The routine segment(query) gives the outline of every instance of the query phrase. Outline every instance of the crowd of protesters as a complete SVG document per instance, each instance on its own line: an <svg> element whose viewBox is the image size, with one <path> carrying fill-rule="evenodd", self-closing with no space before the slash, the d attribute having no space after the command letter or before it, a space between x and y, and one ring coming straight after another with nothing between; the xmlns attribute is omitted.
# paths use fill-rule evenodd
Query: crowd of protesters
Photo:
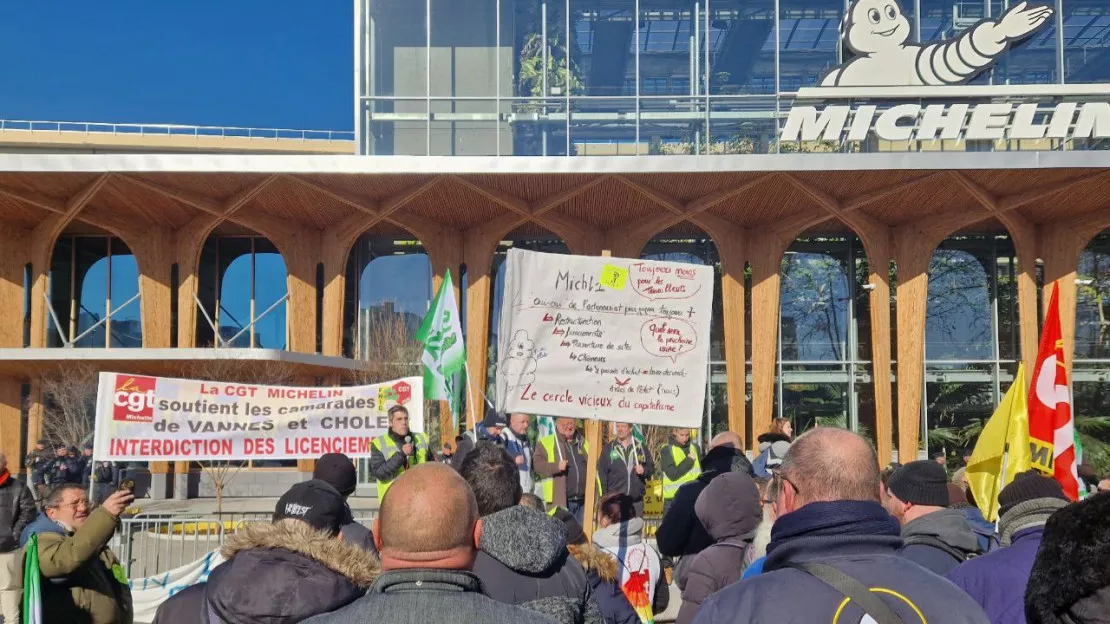
<svg viewBox="0 0 1110 624"><path fill-rule="evenodd" d="M573 420L561 419L553 435L529 445L527 416L487 414L480 427L435 454L424 435L410 432L405 411L393 411L390 431L375 442L372 469L383 497L372 528L355 522L347 501L358 483L353 461L342 454L326 454L316 461L313 479L291 487L276 505L271 522L240 526L221 549L225 560L202 582L172 595L157 611L155 624L326 623L484 623L647 624L675 602L680 624L723 624L774 621L1090 624L1110 621L1110 494L1100 493L1073 504L1056 481L1034 472L1020 474L998 494L998 526L985 522L963 484L964 477L931 458L880 469L871 443L845 429L817 428L795 438L788 423L779 423L752 463L736 433L719 434L702 450L679 429L656 454L664 482L666 509L652 544L642 512L647 480L653 475L652 455L628 425L615 426L615 437L599 454L599 497L592 533L581 522L587 448ZM30 489L11 476L0 457L0 581L21 575L22 548L36 547L42 576L43 621L131 624L133 617L127 580L109 542L133 494L115 490L96 508L86 497L87 482L63 480L73 469L54 470L54 464L81 460L58 451L47 466L45 444L27 460L34 486L38 469L46 485L61 474L37 511ZM19 593L0 587L0 622L19 622Z"/></svg>

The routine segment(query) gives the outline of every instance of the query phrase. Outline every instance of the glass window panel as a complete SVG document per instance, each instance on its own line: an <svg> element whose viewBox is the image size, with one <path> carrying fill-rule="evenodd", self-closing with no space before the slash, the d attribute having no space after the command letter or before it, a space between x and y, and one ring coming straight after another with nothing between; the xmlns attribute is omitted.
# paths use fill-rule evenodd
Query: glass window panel
<svg viewBox="0 0 1110 624"><path fill-rule="evenodd" d="M774 94L775 55L774 40L774 0L716 0L710 4L710 93L716 95L757 94Z"/></svg>
<svg viewBox="0 0 1110 624"><path fill-rule="evenodd" d="M1015 43L1005 55L999 58L992 70L994 84L1037 84L1054 83L1059 81L1056 52L1057 42L1057 33L1055 15L1025 39ZM991 16L1000 17L1020 3L1014 0L991 0Z"/></svg>
<svg viewBox="0 0 1110 624"><path fill-rule="evenodd" d="M795 432L803 432L818 426L848 427L848 401L847 384L822 382L808 383L792 383L784 382L782 386L782 416L791 419Z"/></svg>
<svg viewBox="0 0 1110 624"><path fill-rule="evenodd" d="M268 241L258 241L256 245L255 266L255 309L254 346L259 348L286 349L286 313L289 302L281 300L287 293L286 267L283 258L276 250L263 252L265 247L262 243Z"/></svg>
<svg viewBox="0 0 1110 624"><path fill-rule="evenodd" d="M377 100L372 103L369 125L367 129L370 153L374 155L428 155L428 100Z"/></svg>
<svg viewBox="0 0 1110 624"><path fill-rule="evenodd" d="M581 99L572 101L572 112L570 122L571 155L593 156L636 155L638 147L636 140L636 99Z"/></svg>
<svg viewBox="0 0 1110 624"><path fill-rule="evenodd" d="M803 3L785 3L780 6L778 29L780 57L781 88L782 92L791 92L803 87L815 86L828 70L840 63L837 34L845 3L839 0L810 0Z"/></svg>
<svg viewBox="0 0 1110 624"><path fill-rule="evenodd" d="M968 426L975 426L991 416L995 408L994 394L990 383L967 381L944 381L926 383L927 437L927 451L932 452L943 450L950 452L966 445L964 435Z"/></svg>
<svg viewBox="0 0 1110 624"><path fill-rule="evenodd" d="M1094 359L1110 359L1110 233L1103 233L1092 241L1081 256L1077 276L1077 309L1075 351L1075 360Z"/></svg>
<svg viewBox="0 0 1110 624"><path fill-rule="evenodd" d="M775 101L770 98L733 98L715 97L711 99L710 118L710 136L708 150L708 154L748 154L773 153L775 149L776 126L775 115ZM773 75L769 87L769 93L774 91Z"/></svg>
<svg viewBox="0 0 1110 624"><path fill-rule="evenodd" d="M997 260L996 264L998 324L998 335L999 357L1003 360L1016 360L1020 358L1020 334L1017 283L1019 267L1012 241L1009 237L1001 236L995 238Z"/></svg>
<svg viewBox="0 0 1110 624"><path fill-rule="evenodd" d="M249 252L233 257L220 277L220 294L216 322L221 338L225 341L235 338L230 346L241 347L251 347L250 331L242 332L250 323L251 317L252 281L251 256Z"/></svg>
<svg viewBox="0 0 1110 624"><path fill-rule="evenodd" d="M499 118L495 100L433 100L430 104L432 112L430 126L430 156L498 156ZM505 140L507 149L509 137L506 133Z"/></svg>
<svg viewBox="0 0 1110 624"><path fill-rule="evenodd" d="M74 312L76 325L71 340L90 329L107 316L108 276L108 237L76 237L75 242L76 253L73 268L77 287L75 291L78 297ZM78 347L107 347L107 333L102 323L77 343Z"/></svg>
<svg viewBox="0 0 1110 624"><path fill-rule="evenodd" d="M369 3L370 37L370 63L368 68L373 96L423 97L428 95L427 70L427 4L425 0L375 0Z"/></svg>
<svg viewBox="0 0 1110 624"><path fill-rule="evenodd" d="M573 51L569 72L564 2L547 2L543 0L520 0L515 2L511 11L505 10L503 45L511 45L510 58L504 65L512 67L512 94L518 97L566 97L568 79L570 83L569 95L582 94L581 58L589 58L593 49L593 35L592 22L588 20L573 21L571 26Z"/></svg>
<svg viewBox="0 0 1110 624"><path fill-rule="evenodd" d="M704 104L703 99L651 99L641 101L640 153L652 155L685 155L706 153L705 121Z"/></svg>
<svg viewBox="0 0 1110 624"><path fill-rule="evenodd" d="M572 94L609 97L634 94L624 92L626 77L635 77L636 28L637 24L633 0L614 0L604 3L593 0L569 0L571 15L571 31L576 37L570 49L571 64L570 77ZM589 29L588 46L579 45L577 37ZM549 33L552 29L561 34L565 27L561 21L555 25L548 23ZM646 41L647 25L641 20L641 42ZM559 20L564 18L562 11L557 10ZM665 36L657 40L665 41Z"/></svg>
<svg viewBox="0 0 1110 624"><path fill-rule="evenodd" d="M1104 425L1110 417L1110 365L1098 371L1098 380L1084 381L1074 381L1074 391L1075 425L1083 447L1083 462L1094 466L1097 474L1101 476L1110 474L1110 428Z"/></svg>
<svg viewBox="0 0 1110 624"><path fill-rule="evenodd" d="M934 252L929 269L928 301L926 315L926 360L978 360L993 359L993 332L991 318L991 287L986 267L992 266L992 255L979 248L975 254L963 249L954 247L953 241L947 241Z"/></svg>
<svg viewBox="0 0 1110 624"><path fill-rule="evenodd" d="M430 96L435 97L490 97L499 94L498 85L508 74L501 75L498 59L497 0L429 0L431 8L430 33ZM503 10L507 13L512 4L505 1ZM423 0L409 0L413 3L423 4ZM412 72L413 67L406 67L406 71Z"/></svg>
<svg viewBox="0 0 1110 624"><path fill-rule="evenodd" d="M847 243L844 239L795 242L782 259L781 304L781 356L783 361L842 361L848 358L846 350L849 323L848 300L850 293L846 265Z"/></svg>
<svg viewBox="0 0 1110 624"><path fill-rule="evenodd" d="M565 156L567 152L567 123L566 104L564 100L519 100L511 102L512 114L509 120L509 128L511 132L511 154L523 156ZM502 154L509 153L503 150Z"/></svg>
<svg viewBox="0 0 1110 624"><path fill-rule="evenodd" d="M139 274L136 259L120 241L112 240L110 293L111 297L112 315L110 322L110 347L142 347L141 300L137 298L127 303L139 293Z"/></svg>
<svg viewBox="0 0 1110 624"><path fill-rule="evenodd" d="M1063 33L1065 81L1069 83L1094 83L1110 81L1110 60L1105 53L1110 47L1110 4L1100 0L1063 0Z"/></svg>

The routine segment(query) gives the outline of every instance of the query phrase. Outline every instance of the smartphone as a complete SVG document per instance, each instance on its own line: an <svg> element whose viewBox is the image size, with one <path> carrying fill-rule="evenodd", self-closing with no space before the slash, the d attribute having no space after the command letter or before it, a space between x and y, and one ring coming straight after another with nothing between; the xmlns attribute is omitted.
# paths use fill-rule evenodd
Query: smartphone
<svg viewBox="0 0 1110 624"><path fill-rule="evenodd" d="M120 483L119 490L124 491L133 491L135 488L135 481L132 479L125 479Z"/></svg>

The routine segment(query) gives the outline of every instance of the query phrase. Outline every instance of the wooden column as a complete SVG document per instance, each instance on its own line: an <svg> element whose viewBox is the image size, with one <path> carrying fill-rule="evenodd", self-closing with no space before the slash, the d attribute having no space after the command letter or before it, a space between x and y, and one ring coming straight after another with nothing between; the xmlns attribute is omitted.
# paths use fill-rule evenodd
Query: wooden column
<svg viewBox="0 0 1110 624"><path fill-rule="evenodd" d="M8 459L8 467L12 474L18 474L23 464L21 432L22 409L21 398L22 380L12 377L2 377L0 381L0 449Z"/></svg>
<svg viewBox="0 0 1110 624"><path fill-rule="evenodd" d="M724 351L727 377L726 388L728 404L728 429L744 439L746 435L746 364L745 260L748 248L748 231L712 214L702 213L691 219L706 231L715 243L721 263L722 322L724 333Z"/></svg>
<svg viewBox="0 0 1110 624"><path fill-rule="evenodd" d="M869 295L872 353L872 375L876 415L874 435L878 459L881 467L888 465L892 458L893 413L891 375L891 321L889 270L890 255L889 234L885 239L879 238L869 241L867 252L870 272L868 282L871 287Z"/></svg>
<svg viewBox="0 0 1110 624"><path fill-rule="evenodd" d="M1061 329L1064 345L1065 364L1070 378L1074 359L1075 345L1075 330L1077 299L1077 274L1078 264L1088 240L1069 225L1056 223L1043 226L1041 239L1042 245L1042 258L1044 262L1044 291L1045 313L1055 287L1061 288L1059 297ZM1031 367L1027 372L1031 379L1033 372Z"/></svg>
<svg viewBox="0 0 1110 624"><path fill-rule="evenodd" d="M24 297L24 267L30 260L28 239L29 231L0 226L0 248L3 252L0 256L0 304L6 312L0 319L0 348L19 348L23 346ZM13 474L19 473L23 462L21 433L22 419L22 380L14 377L0 378L0 448L8 458L9 468Z"/></svg>
<svg viewBox="0 0 1110 624"><path fill-rule="evenodd" d="M899 462L905 463L916 459L919 448L924 377L925 341L925 332L928 286L928 268L935 246L932 240L924 240L921 231L911 226L902 226L895 230L894 235L897 272L897 333L898 337L897 374L899 387L898 400L898 415L899 431L898 440Z"/></svg>
<svg viewBox="0 0 1110 624"><path fill-rule="evenodd" d="M206 214L196 218L175 232L174 249L174 260L178 267L178 295L177 343L179 348L189 348L196 347L196 331L199 313L195 297L199 288L199 263L201 251L208 236L217 223L218 218ZM202 319L198 322L208 323Z"/></svg>
<svg viewBox="0 0 1110 624"><path fill-rule="evenodd" d="M749 259L752 270L752 341L753 381L752 436L748 446L753 450L758 448L756 437L769 429L773 417L777 355L777 345L780 315L780 285L781 261L786 245L768 232L768 235L753 237Z"/></svg>
<svg viewBox="0 0 1110 624"><path fill-rule="evenodd" d="M1014 211L998 215L1000 220L1008 230L1014 243L1018 266L1017 270L1018 322L1020 345L1020 358L1025 363L1027 383L1035 365L1039 339L1039 320L1036 275L1036 263L1038 255L1038 245L1037 228L1019 213Z"/></svg>
<svg viewBox="0 0 1110 624"><path fill-rule="evenodd" d="M438 293L445 276L450 271L455 300L461 304L460 291L461 289L459 267L462 262L462 234L454 230L438 232L434 236L430 233L421 238L428 250L433 270L433 293ZM440 430L441 444L453 443L456 433L448 401L439 401ZM464 416L460 413L458 422L465 422Z"/></svg>
<svg viewBox="0 0 1110 624"><path fill-rule="evenodd" d="M129 236L127 243L135 257L139 272L139 286L142 324L143 348L168 348L172 345L171 334L171 276L174 251L171 232L165 228L153 227L139 236Z"/></svg>
<svg viewBox="0 0 1110 624"><path fill-rule="evenodd" d="M491 277L492 263L499 235L495 236L478 228L465 233L463 243L468 276L466 316L467 360L469 381L467 385L468 399L467 429L474 429L484 410L484 395L486 384L486 370L488 362L489 325L492 281Z"/></svg>

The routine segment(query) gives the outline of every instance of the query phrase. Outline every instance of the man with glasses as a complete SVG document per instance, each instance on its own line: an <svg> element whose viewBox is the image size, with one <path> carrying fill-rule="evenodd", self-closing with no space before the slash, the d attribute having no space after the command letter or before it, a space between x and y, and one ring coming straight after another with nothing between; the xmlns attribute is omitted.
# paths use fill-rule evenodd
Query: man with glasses
<svg viewBox="0 0 1110 624"><path fill-rule="evenodd" d="M854 623L865 621L919 623L933 622L986 624L989 620L975 601L948 581L897 555L902 543L900 526L879 503L879 466L872 446L857 434L841 429L820 427L797 438L786 455L771 488L779 487L774 508L777 516L762 573L725 588L703 602L694 624L772 621Z"/></svg>
<svg viewBox="0 0 1110 624"><path fill-rule="evenodd" d="M86 622L90 624L131 624L133 617L132 601L127 579L119 560L107 546L119 523L119 516L134 498L129 490L117 490L93 511L82 487L75 484L63 484L54 489L44 500L44 509L37 519L24 529L20 539L20 547L26 546L32 536L36 536L40 570L46 581L41 584L44 622Z"/></svg>

